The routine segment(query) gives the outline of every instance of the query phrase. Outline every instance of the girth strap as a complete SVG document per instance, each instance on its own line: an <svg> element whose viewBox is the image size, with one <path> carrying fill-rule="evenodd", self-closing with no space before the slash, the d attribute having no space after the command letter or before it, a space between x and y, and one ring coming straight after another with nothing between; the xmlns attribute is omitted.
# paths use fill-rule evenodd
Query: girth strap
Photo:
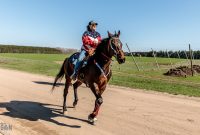
<svg viewBox="0 0 200 135"><path fill-rule="evenodd" d="M104 77L107 78L104 71L98 63L94 60L95 65L99 68Z"/></svg>

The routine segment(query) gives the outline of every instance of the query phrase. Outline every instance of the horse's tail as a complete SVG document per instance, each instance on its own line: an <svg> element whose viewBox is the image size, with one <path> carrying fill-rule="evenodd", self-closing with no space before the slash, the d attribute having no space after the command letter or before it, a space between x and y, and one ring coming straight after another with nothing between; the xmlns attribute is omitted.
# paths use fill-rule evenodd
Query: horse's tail
<svg viewBox="0 0 200 135"><path fill-rule="evenodd" d="M60 78L61 81L62 79L65 74L64 66L66 61L67 63L68 59L69 58L66 58L63 63L61 68L54 81L52 89L53 91L55 87L57 82Z"/></svg>

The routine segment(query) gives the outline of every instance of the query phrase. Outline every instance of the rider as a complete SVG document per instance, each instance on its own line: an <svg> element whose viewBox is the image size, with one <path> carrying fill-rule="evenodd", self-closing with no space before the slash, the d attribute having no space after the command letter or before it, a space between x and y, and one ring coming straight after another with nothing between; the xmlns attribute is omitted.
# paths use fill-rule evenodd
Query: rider
<svg viewBox="0 0 200 135"><path fill-rule="evenodd" d="M74 80L76 79L77 75L77 73L82 63L82 62L85 58L85 57L89 55L90 57L93 54L96 48L99 44L101 41L101 36L96 30L97 25L99 24L93 21L91 21L88 23L87 30L83 33L82 40L83 44L81 48L81 53L80 51L79 58L78 57L77 61L75 65L74 71L70 78Z"/></svg>

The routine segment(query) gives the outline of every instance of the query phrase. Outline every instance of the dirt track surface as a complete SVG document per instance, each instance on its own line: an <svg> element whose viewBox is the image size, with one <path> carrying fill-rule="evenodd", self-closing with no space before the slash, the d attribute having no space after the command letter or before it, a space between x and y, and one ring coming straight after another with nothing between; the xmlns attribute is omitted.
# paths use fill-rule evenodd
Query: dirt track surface
<svg viewBox="0 0 200 135"><path fill-rule="evenodd" d="M79 96L79 102L77 108L68 108L68 115L63 115L59 113L61 112L63 85L57 88L52 94L50 90L54 78L39 75L35 75L27 73L16 71L0 69L0 129L1 134L26 135L38 135L36 134L47 135L95 135L200 135L200 98L190 98L182 96L174 96L167 94L158 93L119 87L109 86L103 95L104 101L100 111L96 125L91 125L87 123L87 116L93 109L94 101L95 99L90 90L85 87L80 87L78 92ZM73 102L73 95L72 86L70 89L68 99L68 106L71 107ZM2 128L3 124L11 125L11 129Z"/></svg>

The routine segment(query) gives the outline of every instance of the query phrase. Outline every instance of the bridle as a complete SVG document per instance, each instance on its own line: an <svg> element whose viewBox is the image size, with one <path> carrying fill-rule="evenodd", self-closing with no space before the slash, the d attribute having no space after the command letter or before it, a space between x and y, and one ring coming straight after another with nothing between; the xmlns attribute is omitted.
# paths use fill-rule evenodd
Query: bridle
<svg viewBox="0 0 200 135"><path fill-rule="evenodd" d="M111 51L112 49L114 53L114 57L117 59L118 59L118 55L120 52L121 47L122 49L122 43L121 42L118 37L111 37L108 42L108 45L107 46L111 48ZM111 58L104 53L102 51L101 54L105 59L105 60L109 60L108 61L113 59ZM116 40L120 41L120 43L117 43L121 45L117 45L120 47L116 47L117 46L113 43L112 44L112 40ZM116 46L114 47L112 46Z"/></svg>
<svg viewBox="0 0 200 135"><path fill-rule="evenodd" d="M110 44L108 46L110 46L111 49L113 50L114 53L114 56L116 59L118 59L118 55L120 53L120 51L122 49L122 44L118 37L112 37L110 38L108 43ZM118 43L118 45L116 46L116 44L113 43L112 40L118 40L120 43ZM114 48L113 46L115 46ZM118 47L117 47L118 46Z"/></svg>

